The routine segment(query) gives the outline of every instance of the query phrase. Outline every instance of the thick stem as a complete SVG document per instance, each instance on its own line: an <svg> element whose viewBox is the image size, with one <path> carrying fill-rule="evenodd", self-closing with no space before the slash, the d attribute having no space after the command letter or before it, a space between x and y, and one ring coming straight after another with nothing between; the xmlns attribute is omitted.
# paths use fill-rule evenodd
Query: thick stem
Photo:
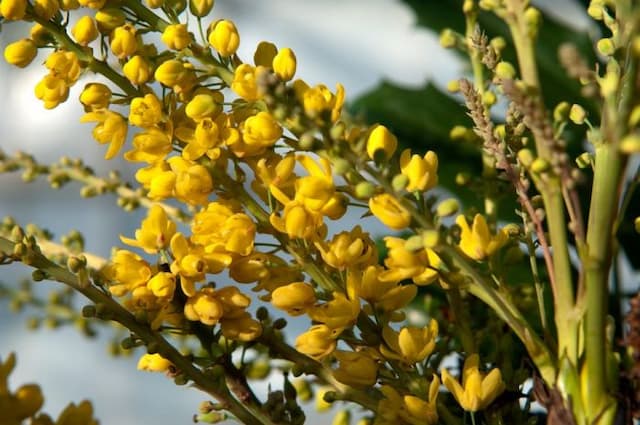
<svg viewBox="0 0 640 425"><path fill-rule="evenodd" d="M587 300L585 335L587 370L587 383L589 390L587 394L587 402L592 414L597 414L604 408L608 400L606 378L606 361L607 345L605 331L607 310L609 269L611 264L612 241L613 237L612 230L617 213L618 199L618 188L622 167L622 159L615 144L605 144L596 148L593 189L591 200L587 237L587 256L585 260L586 278L586 302Z"/></svg>
<svg viewBox="0 0 640 425"><path fill-rule="evenodd" d="M555 319L558 338L558 350L559 356L566 355L575 366L578 361L578 318L575 311L575 299L571 269L571 263L568 248L567 230L560 178L552 176L539 187L543 200L547 217L550 241L553 251L553 263L554 269L548 272L554 276L555 285L554 291ZM515 44L521 77L527 86L538 91L540 98L539 105L543 108L542 95L538 74L533 40L527 33L527 26L524 14L525 8L525 2L518 0L507 1L510 16L507 20ZM544 134L539 134L533 128L536 149L539 156L549 162L552 158L552 149Z"/></svg>

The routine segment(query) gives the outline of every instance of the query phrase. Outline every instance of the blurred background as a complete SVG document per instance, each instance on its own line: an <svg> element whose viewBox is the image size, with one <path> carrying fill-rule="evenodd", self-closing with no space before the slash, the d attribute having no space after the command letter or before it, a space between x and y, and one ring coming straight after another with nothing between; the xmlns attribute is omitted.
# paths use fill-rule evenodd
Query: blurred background
<svg viewBox="0 0 640 425"><path fill-rule="evenodd" d="M402 105L394 106L394 98L379 89L384 87L420 93L429 81L442 88L449 80L465 74L464 62L454 54L439 47L437 34L418 24L416 12L426 5L437 5L440 1L352 0L303 1L299 0L217 0L211 19L229 18L235 21L241 35L240 56L249 61L259 40L270 40L280 47L292 47L298 58L297 76L312 84L324 83L332 89L338 81L346 87L348 101L361 100L353 104L356 112L372 112L375 118L378 105L388 113L380 119L402 113ZM128 425L149 423L170 424L189 423L204 395L190 388L177 388L163 375L135 371L137 356L114 359L107 354L108 330L101 331L97 342L84 337L72 327L28 331L24 323L33 311L16 315L10 312L6 300L0 300L0 358L4 359L12 351L18 352L18 365L10 380L13 388L27 382L40 382L46 398L45 411L55 417L68 402L90 398L94 404L96 417L104 424ZM101 176L116 168L126 177L132 175L132 166L120 160L103 161L104 148L92 140L92 125L78 123L82 110L77 98L89 77L77 83L71 92L69 101L50 111L45 110L33 94L33 88L45 73L42 54L26 69L9 68L6 64L0 66L0 148L8 154L21 150L34 154L37 160L46 163L55 162L62 154L81 158ZM76 228L85 235L87 251L106 257L113 246L121 245L117 235L132 235L145 212L126 213L116 206L114 197L108 196L86 200L80 198L77 184L53 192L43 180L27 185L23 184L18 173L0 175L0 216L12 215L21 224L36 223L44 226L58 236ZM589 30L587 17L573 1L533 1L577 32ZM28 35L28 26L4 23L0 35L0 47ZM12 266L0 268L0 282L14 284L30 273L25 267ZM326 424L330 419L311 415L308 424ZM425 133L430 131L430 115L424 115ZM43 291L57 286L42 282ZM375 234L376 227L367 229ZM431 19L440 19L437 13Z"/></svg>

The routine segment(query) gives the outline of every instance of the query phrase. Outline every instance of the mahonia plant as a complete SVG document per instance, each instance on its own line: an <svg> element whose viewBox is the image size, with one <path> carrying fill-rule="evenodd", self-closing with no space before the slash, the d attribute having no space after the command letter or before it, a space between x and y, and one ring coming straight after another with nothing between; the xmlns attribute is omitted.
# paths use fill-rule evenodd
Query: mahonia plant
<svg viewBox="0 0 640 425"><path fill-rule="evenodd" d="M592 0L588 12L613 34L597 43L604 65L573 71L583 85L597 87L593 97L601 103L602 119L592 123L581 106L563 103L547 113L533 55L541 13L526 0L464 0L465 35L446 29L441 44L468 52L474 75L448 86L463 96L474 127L452 129L452 138L465 139L482 153L483 179L508 182L510 195L519 202L521 223L500 222L496 192L481 189L485 210L462 209L457 199L438 192L438 153L407 150L387 126L353 120L344 110L344 86L310 85L296 75L296 54L289 48L262 41L248 61L237 55L242 37L233 21L216 14L213 0L0 0L3 23L24 22L31 24L30 37L10 43L3 52L7 63L24 68L43 53L45 72L34 93L47 110L67 101L72 85L85 84L79 97L84 112L79 121L93 125L93 138L105 147L105 160L122 157L137 166L133 188L115 172L101 179L80 161L66 158L46 166L25 153L1 157L2 171L22 170L26 182L45 174L54 188L76 180L87 198L113 192L127 211L143 206L148 212L133 235L125 235L108 260L84 252L82 237L75 235L57 244L45 230L22 228L9 218L0 225L0 263L20 262L34 268L33 281L58 280L90 300L78 318L117 323L128 332L119 349L146 348L137 368L165 374L179 385L190 384L208 395L193 419L210 424L231 418L246 424L302 424L306 419L301 404L316 390L320 411L329 403L342 403L334 424L348 424L353 410L364 424L437 424L536 422L528 407L534 398L547 408L549 423L611 424L624 410L617 379L634 350L619 353L607 329L606 296L618 210L627 158L639 150L637 80L640 5L628 0ZM0 412L9 424L54 422L39 413L43 398L37 386L24 386L13 394L0 382ZM488 39L477 23L481 9L507 22L517 53L517 65L502 57L505 39ZM589 127L590 152L579 157L582 173L568 155L562 132L569 121ZM375 217L391 231L379 246L363 225L347 226L347 211ZM68 407L56 423L92 424L91 406ZM507 279L508 267L527 260L531 263L530 284L523 288ZM272 385L267 394L256 394L250 381L270 377L278 370L282 376L281 390ZM578 191L592 168L591 206L585 224ZM473 331L478 299L493 342ZM507 105L504 123L495 123L492 108L502 97ZM288 320L303 320L309 327L298 336L287 329ZM569 234L577 247L578 266L570 259ZM419 322L406 312L423 308L426 312ZM2 367L4 380L14 364L12 355ZM524 393L527 379L534 379L534 392ZM528 292L533 308L519 297Z"/></svg>

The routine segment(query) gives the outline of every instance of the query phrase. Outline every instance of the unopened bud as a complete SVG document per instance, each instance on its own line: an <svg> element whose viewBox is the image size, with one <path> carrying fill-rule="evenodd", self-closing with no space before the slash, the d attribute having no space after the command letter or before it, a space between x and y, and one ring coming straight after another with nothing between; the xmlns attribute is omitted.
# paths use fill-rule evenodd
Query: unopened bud
<svg viewBox="0 0 640 425"><path fill-rule="evenodd" d="M512 79L515 77L516 73L515 69L511 63L502 61L497 64L495 69L495 73L498 78L505 79Z"/></svg>
<svg viewBox="0 0 640 425"><path fill-rule="evenodd" d="M398 174L393 177L392 181L392 185L393 189L397 192L404 190L409 182L409 179L406 175L402 174Z"/></svg>
<svg viewBox="0 0 640 425"><path fill-rule="evenodd" d="M437 206L436 211L436 215L440 217L445 217L450 216L458 212L459 208L459 204L458 199L450 198L443 201Z"/></svg>
<svg viewBox="0 0 640 425"><path fill-rule="evenodd" d="M577 104L573 104L571 107L569 115L569 119L574 123L578 125L582 125L584 122L586 117L586 113L585 109L581 106Z"/></svg>
<svg viewBox="0 0 640 425"><path fill-rule="evenodd" d="M355 194L357 198L362 199L369 199L374 195L375 191L375 186L371 183L367 181L358 183L355 187Z"/></svg>
<svg viewBox="0 0 640 425"><path fill-rule="evenodd" d="M592 166L593 156L590 152L584 152L578 156L575 161L577 165L580 169L584 169Z"/></svg>

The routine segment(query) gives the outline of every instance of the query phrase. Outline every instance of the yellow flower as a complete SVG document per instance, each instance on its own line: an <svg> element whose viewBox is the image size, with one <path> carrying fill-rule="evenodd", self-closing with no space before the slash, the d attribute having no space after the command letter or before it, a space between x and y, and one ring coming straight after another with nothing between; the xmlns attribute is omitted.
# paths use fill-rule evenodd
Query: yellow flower
<svg viewBox="0 0 640 425"><path fill-rule="evenodd" d="M35 57L37 53L37 46L33 40L26 38L17 41L6 46L4 53L5 60L10 64L18 67L23 68L29 65Z"/></svg>
<svg viewBox="0 0 640 425"><path fill-rule="evenodd" d="M359 288L356 281L347 280L347 294L336 291L332 294L333 299L323 304L312 307L308 313L312 320L326 325L332 329L339 329L348 327L354 325L360 312Z"/></svg>
<svg viewBox="0 0 640 425"><path fill-rule="evenodd" d="M213 288L205 287L195 293L193 296L189 297L185 304L184 311L185 316L188 320L195 321L199 321L206 325L211 326L217 324L222 317L224 312L222 303L215 295L215 291Z"/></svg>
<svg viewBox="0 0 640 425"><path fill-rule="evenodd" d="M356 269L350 269L347 274L347 286L352 285L357 288L357 292L359 297L374 305L377 308L386 311L394 311L402 308L411 302L417 293L417 288L414 284L404 285L398 285L399 280L394 281L390 280L381 280L380 276L384 272L383 268L377 265L370 265L363 271Z"/></svg>
<svg viewBox="0 0 640 425"><path fill-rule="evenodd" d="M191 42L191 35L188 30L186 24L171 24L166 27L161 37L162 42L166 44L169 49L176 50L181 50L189 46Z"/></svg>
<svg viewBox="0 0 640 425"><path fill-rule="evenodd" d="M112 91L105 85L100 83L88 83L85 87L80 95L79 100L84 106L86 111L95 111L107 108L111 100Z"/></svg>
<svg viewBox="0 0 640 425"><path fill-rule="evenodd" d="M191 238L192 242L199 244L205 247L205 251L210 252L216 252L223 251L244 256L249 255L253 250L256 231L256 225L249 216L241 212L237 212L228 205L221 202L210 202L205 209L201 211L194 216L191 227L192 234Z"/></svg>
<svg viewBox="0 0 640 425"><path fill-rule="evenodd" d="M285 206L281 217L273 212L270 217L270 222L278 232L286 233L291 238L307 239L310 240L316 239L326 232L326 227L322 220L322 215L308 210L304 205L297 201L291 200L278 188L272 185L269 189L275 198Z"/></svg>
<svg viewBox="0 0 640 425"><path fill-rule="evenodd" d="M411 155L410 149L406 149L401 153L400 162L401 173L407 177L409 182L406 188L407 191L426 191L436 186L438 181L437 171L438 165L438 160L437 155L432 151L428 151L422 158L418 155Z"/></svg>
<svg viewBox="0 0 640 425"><path fill-rule="evenodd" d="M459 246L463 253L474 260L481 261L495 252L500 248L505 245L508 240L508 234L502 228L495 236L491 234L485 218L480 214L475 214L471 229L464 216L460 214L456 219L456 223L461 229L460 241Z"/></svg>
<svg viewBox="0 0 640 425"><path fill-rule="evenodd" d="M41 408L44 402L44 398L41 390L39 386L35 384L27 384L18 388L13 396L16 404L14 405L15 411L13 413L17 418L22 419L17 423L21 423L21 420L26 418L31 417ZM2 420L1 415L0 420Z"/></svg>
<svg viewBox="0 0 640 425"><path fill-rule="evenodd" d="M362 231L361 227L358 225L348 232L344 231L334 235L330 243L322 242L316 242L315 244L326 264L339 270L343 270L352 267L360 267L377 263L378 257L376 246L367 233Z"/></svg>
<svg viewBox="0 0 640 425"><path fill-rule="evenodd" d="M155 297L169 301L173 298L174 293L176 285L176 280L175 276L171 273L167 272L159 272L150 279L147 283L147 288L152 292Z"/></svg>
<svg viewBox="0 0 640 425"><path fill-rule="evenodd" d="M167 133L157 128L148 128L143 132L139 133L134 136L132 142L134 148L123 155L127 161L153 163L162 160L172 149L171 138Z"/></svg>
<svg viewBox="0 0 640 425"><path fill-rule="evenodd" d="M479 357L476 353L468 357L465 361L462 373L462 385L450 375L446 369L443 369L441 375L444 384L447 388L454 396L463 409L474 412L486 408L496 397L502 393L505 388L505 383L502 381L500 369L495 368L486 375L479 371Z"/></svg>
<svg viewBox="0 0 640 425"><path fill-rule="evenodd" d="M74 38L79 44L85 46L97 38L99 34L95 21L89 16L83 16L78 20L74 26L71 31Z"/></svg>
<svg viewBox="0 0 640 425"><path fill-rule="evenodd" d="M401 361L407 365L411 365L421 362L432 353L435 347L436 339L438 332L438 323L432 319L428 325L422 328L410 327L403 327L398 333L386 325L382 332L384 343L380 347L380 352L387 358Z"/></svg>
<svg viewBox="0 0 640 425"><path fill-rule="evenodd" d="M68 98L69 88L65 80L62 78L57 77L53 75L46 75L41 81L37 83L34 90L36 97L44 102L44 107L47 109L53 109Z"/></svg>
<svg viewBox="0 0 640 425"><path fill-rule="evenodd" d="M98 421L93 416L93 408L91 402L84 400L76 406L74 403L70 403L60 414L56 422L56 425L98 425ZM159 362L153 362L157 364Z"/></svg>
<svg viewBox="0 0 640 425"><path fill-rule="evenodd" d="M277 53L273 59L272 64L273 69L276 75L283 81L288 81L292 79L296 71L296 57L293 51L289 48L284 48Z"/></svg>
<svg viewBox="0 0 640 425"><path fill-rule="evenodd" d="M298 351L317 360L320 360L333 352L336 346L336 339L341 330L333 330L325 325L314 325L306 332L298 336L295 342L295 346Z"/></svg>
<svg viewBox="0 0 640 425"><path fill-rule="evenodd" d="M185 114L190 118L197 122L201 121L208 118L215 118L222 110L222 105L224 101L223 94L219 91L206 91L208 92L197 93L187 104L185 110Z"/></svg>
<svg viewBox="0 0 640 425"><path fill-rule="evenodd" d="M272 115L267 112L262 111L250 117L245 120L241 129L242 131L243 140L249 145L253 145L261 147L271 147L282 135L282 128L274 118Z"/></svg>
<svg viewBox="0 0 640 425"><path fill-rule="evenodd" d="M254 67L248 64L241 64L235 69L234 78L231 84L231 89L242 98L248 101L254 101L260 98L257 81L257 76L266 70L266 68L262 66Z"/></svg>
<svg viewBox="0 0 640 425"><path fill-rule="evenodd" d="M180 131L180 137L188 139L187 147L186 145L182 152L182 158L189 160L194 161L205 155L212 159L216 159L220 157L223 141L220 136L220 132L218 124L209 118L205 118L196 125L195 131L191 131L183 127L179 129ZM186 138L187 132L190 132Z"/></svg>
<svg viewBox="0 0 640 425"><path fill-rule="evenodd" d="M376 361L367 354L360 352L336 351L334 354L339 363L338 369L333 372L333 376L342 383L350 386L361 387L368 387L372 386L376 383L378 368Z"/></svg>
<svg viewBox="0 0 640 425"><path fill-rule="evenodd" d="M60 50L52 53L48 56L45 62L45 65L52 75L58 78L62 78L68 85L71 85L77 81L81 72L81 66L78 57L74 52Z"/></svg>
<svg viewBox="0 0 640 425"><path fill-rule="evenodd" d="M112 51L117 58L123 59L134 54L138 48L138 45L136 37L136 28L131 24L127 23L114 29L111 35L111 39L110 46Z"/></svg>
<svg viewBox="0 0 640 425"><path fill-rule="evenodd" d="M150 93L142 97L137 97L131 100L129 116L129 120L131 124L139 127L146 128L155 127L163 118L162 104L155 94Z"/></svg>
<svg viewBox="0 0 640 425"><path fill-rule="evenodd" d="M103 273L107 279L111 282L109 289L112 294L117 297L122 296L136 288L146 285L151 276L151 268L149 264L138 255L130 251L120 249L115 254L110 263L103 269Z"/></svg>
<svg viewBox="0 0 640 425"><path fill-rule="evenodd" d="M139 85L144 84L149 81L152 75L152 70L150 65L141 55L136 55L131 58L123 65L122 70L124 75L132 84Z"/></svg>
<svg viewBox="0 0 640 425"><path fill-rule="evenodd" d="M156 68L154 75L156 80L165 86L173 88L176 86L186 85L191 79L193 75L193 71L183 62L175 59L171 59L164 62Z"/></svg>
<svg viewBox="0 0 640 425"><path fill-rule="evenodd" d="M123 11L117 8L105 8L97 11L95 15L95 18L97 25L99 31L104 34L108 34L117 27L122 26L126 21L126 17Z"/></svg>
<svg viewBox="0 0 640 425"><path fill-rule="evenodd" d="M189 0L189 6L191 14L197 17L203 17L209 14L214 4L214 0Z"/></svg>
<svg viewBox="0 0 640 425"><path fill-rule="evenodd" d="M74 10L78 9L80 6L80 4L78 0L59 0L61 10L67 11Z"/></svg>
<svg viewBox="0 0 640 425"><path fill-rule="evenodd" d="M33 0L33 8L36 15L37 15L46 21L50 20L59 10L59 5L58 0Z"/></svg>
<svg viewBox="0 0 640 425"><path fill-rule="evenodd" d="M163 207L155 203L148 211L147 217L142 221L141 228L135 231L135 239L132 239L120 236L120 240L124 243L131 246L141 248L146 252L150 254L155 254L160 250L168 247L171 239L176 231L176 224L170 220Z"/></svg>
<svg viewBox="0 0 640 425"><path fill-rule="evenodd" d="M253 59L256 66L262 66L268 68L272 67L273 61L278 52L276 47L273 43L266 41L261 41L256 48Z"/></svg>
<svg viewBox="0 0 640 425"><path fill-rule="evenodd" d="M239 47L240 39L238 32L233 22L228 20L219 20L210 25L210 31L208 36L208 40L212 47L223 57L228 57L234 54Z"/></svg>
<svg viewBox="0 0 640 425"><path fill-rule="evenodd" d="M78 0L79 4L84 7L88 7L94 9L102 9L105 4L107 0Z"/></svg>
<svg viewBox="0 0 640 425"><path fill-rule="evenodd" d="M209 170L202 165L177 156L169 159L168 161L172 170L176 175L174 193L176 198L191 205L203 205L207 203L210 195L213 191L213 182Z"/></svg>
<svg viewBox="0 0 640 425"><path fill-rule="evenodd" d="M400 417L409 423L413 423L423 425L432 425L438 423L437 406L437 399L440 383L440 381L438 377L434 375L429 387L428 397L428 401L412 395L405 395L403 398L403 408L400 412Z"/></svg>
<svg viewBox="0 0 640 425"><path fill-rule="evenodd" d="M305 112L309 117L314 118L320 117L325 113L329 114L330 122L334 122L339 118L344 101L344 88L341 84L337 84L335 96L325 85L320 84L310 89L304 82L297 80L294 84L294 88L300 97L304 107Z"/></svg>
<svg viewBox="0 0 640 425"><path fill-rule="evenodd" d="M139 359L137 367L140 370L156 372L164 372L169 370L173 366L171 362L163 357L159 354L155 353L156 354L145 354Z"/></svg>
<svg viewBox="0 0 640 425"><path fill-rule="evenodd" d="M416 252L412 252L406 249L406 240L394 237L385 237L384 239L388 252L383 264L389 269L380 275L380 280L387 281L387 280L395 282L411 278L413 282L419 285L426 285L431 283L437 279L438 275L437 269L442 261L432 249L422 249Z"/></svg>
<svg viewBox="0 0 640 425"><path fill-rule="evenodd" d="M297 159L309 173L309 176L302 177L295 180L295 200L303 204L309 210L315 212L321 212L327 203L331 200L334 195L335 191L330 163L326 158L319 158L319 164L310 157L305 155L299 155Z"/></svg>
<svg viewBox="0 0 640 425"><path fill-rule="evenodd" d="M386 159L390 158L396 150L398 142L396 137L383 125L376 125L369 135L366 147L369 158L373 160L377 151L383 151Z"/></svg>
<svg viewBox="0 0 640 425"><path fill-rule="evenodd" d="M385 193L372 197L369 201L369 207L373 215L377 217L383 224L394 230L402 230L409 226L411 219L410 213L406 210L394 196Z"/></svg>
<svg viewBox="0 0 640 425"><path fill-rule="evenodd" d="M180 280L182 291L190 297L196 294L195 283L203 281L206 273L210 273L215 274L220 272L231 263L232 257L226 253L206 253L202 247L198 245L190 244L184 235L178 232L172 238L170 242L171 252L174 260L170 266L171 273L180 275Z"/></svg>
<svg viewBox="0 0 640 425"><path fill-rule="evenodd" d="M0 15L7 20L22 20L26 14L27 0L4 0L0 2Z"/></svg>
<svg viewBox="0 0 640 425"><path fill-rule="evenodd" d="M116 156L122 147L126 139L128 127L126 119L118 113L108 110L101 110L87 113L81 117L80 122L89 122L93 121L97 123L92 133L94 138L98 143L103 144L109 143L109 147L105 155L105 159L110 159Z"/></svg>
<svg viewBox="0 0 640 425"><path fill-rule="evenodd" d="M297 316L305 313L315 304L316 300L315 292L312 286L303 282L295 282L275 289L271 295L271 303L277 308L285 311L292 316Z"/></svg>
<svg viewBox="0 0 640 425"><path fill-rule="evenodd" d="M220 322L222 333L224 337L230 340L246 342L255 340L257 338L262 334L262 325L256 320L252 318L249 313L245 312L239 316L230 318L223 317Z"/></svg>

